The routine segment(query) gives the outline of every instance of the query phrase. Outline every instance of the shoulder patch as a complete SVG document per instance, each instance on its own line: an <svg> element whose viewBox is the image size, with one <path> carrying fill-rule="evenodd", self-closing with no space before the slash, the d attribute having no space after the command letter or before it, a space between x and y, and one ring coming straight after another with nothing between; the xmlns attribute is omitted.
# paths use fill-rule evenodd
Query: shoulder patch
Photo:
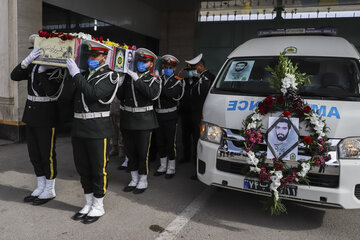
<svg viewBox="0 0 360 240"><path fill-rule="evenodd" d="M179 77L180 76L175 76L175 79L180 80L184 79L183 78Z"/></svg>
<svg viewBox="0 0 360 240"><path fill-rule="evenodd" d="M158 77L160 76L152 73L149 74L154 77Z"/></svg>

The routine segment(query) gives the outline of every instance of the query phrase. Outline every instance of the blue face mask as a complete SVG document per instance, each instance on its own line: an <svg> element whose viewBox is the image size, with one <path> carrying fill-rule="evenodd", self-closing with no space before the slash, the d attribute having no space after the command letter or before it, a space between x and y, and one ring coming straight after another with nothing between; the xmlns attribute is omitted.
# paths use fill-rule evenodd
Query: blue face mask
<svg viewBox="0 0 360 240"><path fill-rule="evenodd" d="M94 60L88 59L88 64L89 68L93 70L99 67L100 67L100 65L99 60Z"/></svg>
<svg viewBox="0 0 360 240"><path fill-rule="evenodd" d="M169 77L173 74L174 70L170 68L164 68L164 74L168 77Z"/></svg>
<svg viewBox="0 0 360 240"><path fill-rule="evenodd" d="M188 77L190 78L194 77L193 72L191 69L189 72L188 70Z"/></svg>
<svg viewBox="0 0 360 240"><path fill-rule="evenodd" d="M142 73L146 71L146 64L147 66L146 62L144 62L138 61L137 64L137 68L138 72Z"/></svg>

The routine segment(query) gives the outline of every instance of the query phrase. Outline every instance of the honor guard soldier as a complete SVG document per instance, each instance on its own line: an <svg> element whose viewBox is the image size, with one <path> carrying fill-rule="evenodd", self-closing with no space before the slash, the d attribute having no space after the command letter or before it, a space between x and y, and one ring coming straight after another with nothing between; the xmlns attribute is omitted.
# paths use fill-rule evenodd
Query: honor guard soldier
<svg viewBox="0 0 360 240"><path fill-rule="evenodd" d="M191 148L194 151L192 156L196 156L192 160L196 166L196 160L197 143L200 136L200 124L202 112L203 105L209 90L215 78L215 76L206 68L204 59L202 54L200 54L193 59L185 61L190 67L188 73L188 77L193 80L188 89L189 91L186 99L183 101L191 104L185 107L190 107L190 112L187 112L192 117L186 116L187 119L191 119L189 123L185 124L183 131L183 140L185 155L190 155L185 151L190 151ZM188 146L189 142L190 134L192 137L192 142L193 146ZM191 176L192 179L197 180L197 174ZM195 171L196 173L196 167L195 167Z"/></svg>
<svg viewBox="0 0 360 240"><path fill-rule="evenodd" d="M92 40L88 40L84 42L89 45L89 54L88 63L89 69L82 75L76 63L71 59L67 59L67 66L73 82L76 86L74 105L74 117L72 129L72 142L75 165L81 179L81 183L84 191L86 203L84 207L72 217L75 220L81 220L86 224L94 222L105 213L103 205L103 200L107 190L108 178L106 169L109 155L109 140L113 133L113 129L110 114L110 104L115 96L118 86L121 85L122 80L117 73L111 71L105 63L110 46Z"/></svg>
<svg viewBox="0 0 360 240"><path fill-rule="evenodd" d="M150 70L154 67L154 63L156 59L156 55L149 50L144 48L140 48L136 50L135 58L136 64L136 72L128 71L123 84L119 90L117 95L120 100L120 125L122 129L124 143L125 149L125 153L129 160L127 169L131 174L131 182L124 189L125 192L132 192L138 194L144 192L148 186L147 177L149 172L148 163L148 159L152 133L152 130L158 128L158 123L153 106L153 101L159 97L161 89L161 81L158 76L151 73Z"/></svg>
<svg viewBox="0 0 360 240"><path fill-rule="evenodd" d="M68 71L64 68L51 67L40 65L34 65L32 62L41 54L37 47L11 72L11 79L15 81L28 80L27 88L28 94L22 121L26 123L26 137L29 156L37 178L37 188L28 196L24 198L24 202L32 202L33 205L41 205L55 198L55 179L57 175L57 165L55 148L56 136L57 112L57 106L56 102L61 93L64 82ZM32 43L36 35L31 35L29 39Z"/></svg>
<svg viewBox="0 0 360 240"><path fill-rule="evenodd" d="M155 110L159 124L159 127L156 131L156 142L160 157L160 166L154 174L154 176L160 176L165 174L165 178L170 179L175 175L176 147L177 117L178 119L177 110L178 101L183 97L185 84L179 76L175 76L174 72L179 61L177 58L171 55L164 55L162 58L162 66L163 72L161 76L161 84L162 82L161 94L155 103Z"/></svg>

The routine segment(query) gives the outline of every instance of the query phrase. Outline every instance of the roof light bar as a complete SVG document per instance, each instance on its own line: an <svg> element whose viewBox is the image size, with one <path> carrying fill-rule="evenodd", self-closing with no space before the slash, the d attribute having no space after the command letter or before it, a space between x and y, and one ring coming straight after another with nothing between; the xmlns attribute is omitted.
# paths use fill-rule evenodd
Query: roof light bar
<svg viewBox="0 0 360 240"><path fill-rule="evenodd" d="M276 36L295 35L326 35L333 36L337 35L337 29L332 27L324 27L322 28L299 28L279 29L264 29L258 30L258 37Z"/></svg>

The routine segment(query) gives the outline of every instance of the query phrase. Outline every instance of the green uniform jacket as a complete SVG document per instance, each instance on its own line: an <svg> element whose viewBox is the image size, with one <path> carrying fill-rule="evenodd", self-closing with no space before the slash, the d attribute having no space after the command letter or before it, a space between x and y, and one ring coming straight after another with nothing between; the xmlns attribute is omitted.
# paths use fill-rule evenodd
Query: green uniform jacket
<svg viewBox="0 0 360 240"><path fill-rule="evenodd" d="M42 73L38 73L39 65L30 64L26 69L22 69L20 64L18 64L11 73L11 79L15 81L28 80L27 89L28 95L35 96L35 92L41 97L45 97L52 96L58 93L59 88L61 83L64 79L60 77L53 79L48 79L54 70L53 68ZM27 99L26 103L23 116L22 121L26 123L27 125L35 127L56 127L58 117L57 112L57 105L56 101L46 102L34 102ZM64 77L66 69L62 70Z"/></svg>
<svg viewBox="0 0 360 240"><path fill-rule="evenodd" d="M153 101L159 97L161 88L161 81L158 76L154 75L148 71L143 73L137 81L134 81L130 76L126 76L122 85L119 89L117 93L117 97L118 97L122 106L133 107L138 107L153 106ZM154 110L143 112L129 112L121 109L120 118L120 124L121 128L131 130L149 130L153 129L158 128L158 124L156 115Z"/></svg>
<svg viewBox="0 0 360 240"><path fill-rule="evenodd" d="M104 102L110 99L116 88L116 82L114 82L118 76L118 74L110 70L107 65L100 68L88 79L90 72L86 71L84 75L80 74L76 74L73 78L76 88L74 103L74 113L86 113L85 105L90 112L105 112L110 111L110 104L103 104L98 101L103 100ZM72 136L83 138L102 138L111 137L113 134L113 126L110 117L100 117L102 118L84 119L73 118Z"/></svg>

